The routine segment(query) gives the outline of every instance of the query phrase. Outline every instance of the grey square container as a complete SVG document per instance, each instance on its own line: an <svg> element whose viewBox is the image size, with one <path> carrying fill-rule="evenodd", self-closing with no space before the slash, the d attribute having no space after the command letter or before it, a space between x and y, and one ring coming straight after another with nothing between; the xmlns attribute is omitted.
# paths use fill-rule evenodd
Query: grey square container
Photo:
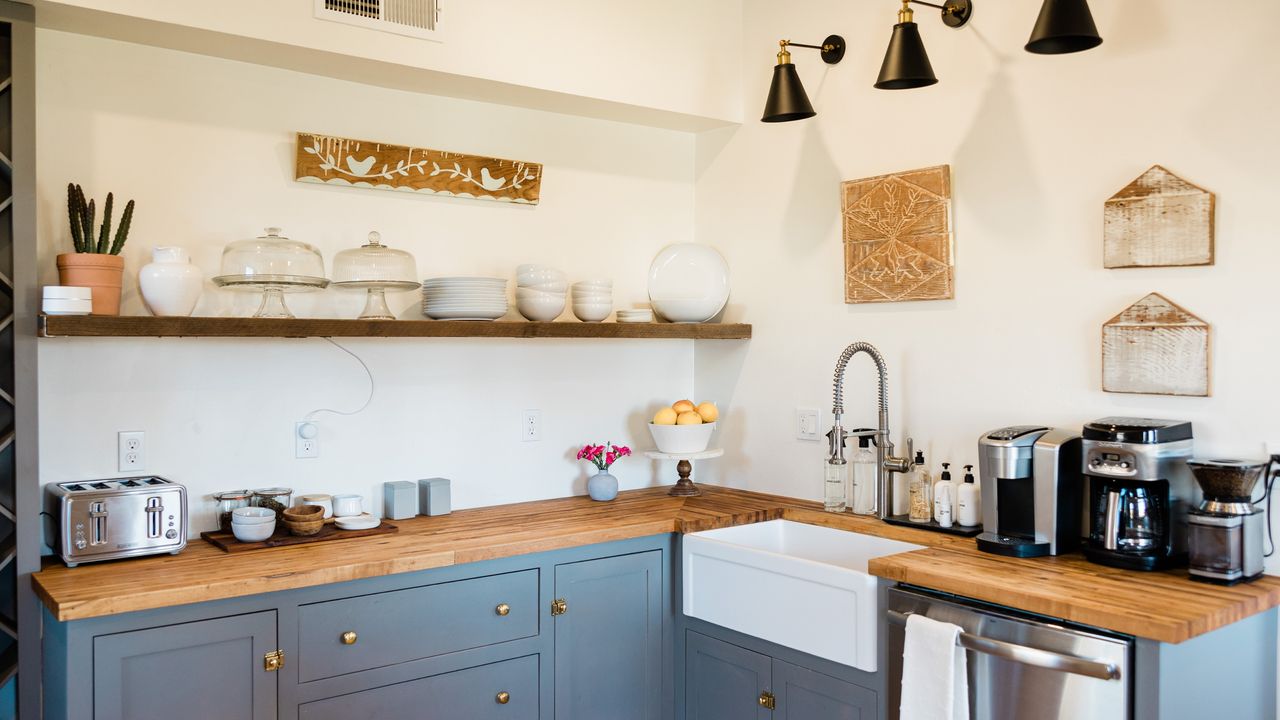
<svg viewBox="0 0 1280 720"><path fill-rule="evenodd" d="M389 481L383 483L384 496L383 517L396 520L412 518L417 514L417 506L414 483L409 481Z"/></svg>
<svg viewBox="0 0 1280 720"><path fill-rule="evenodd" d="M419 510L421 514L431 516L445 515L451 513L451 504L450 481L444 478L433 478L418 480L419 492Z"/></svg>

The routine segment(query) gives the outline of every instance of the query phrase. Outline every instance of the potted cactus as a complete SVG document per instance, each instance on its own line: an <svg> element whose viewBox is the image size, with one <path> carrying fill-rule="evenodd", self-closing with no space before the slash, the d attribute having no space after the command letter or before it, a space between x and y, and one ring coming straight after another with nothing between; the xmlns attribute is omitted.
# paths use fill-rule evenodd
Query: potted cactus
<svg viewBox="0 0 1280 720"><path fill-rule="evenodd" d="M63 286L89 287L92 291L92 313L96 315L119 315L124 262L120 255L128 235L135 205L133 199L127 203L113 237L111 231L114 196L109 192L104 203L101 225L95 229L96 207L93 199L86 201L83 191L79 185L70 182L68 186L68 216L75 253L58 254L57 259L60 281Z"/></svg>

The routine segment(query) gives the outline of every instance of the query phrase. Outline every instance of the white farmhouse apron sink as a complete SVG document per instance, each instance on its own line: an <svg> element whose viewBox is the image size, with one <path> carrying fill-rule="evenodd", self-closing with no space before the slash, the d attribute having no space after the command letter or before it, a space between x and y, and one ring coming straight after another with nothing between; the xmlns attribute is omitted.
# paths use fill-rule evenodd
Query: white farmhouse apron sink
<svg viewBox="0 0 1280 720"><path fill-rule="evenodd" d="M682 540L683 611L687 615L869 672L876 672L879 622L882 611L877 578L867 571L872 558L920 549L918 545L830 528L783 520L777 520L688 534Z"/></svg>

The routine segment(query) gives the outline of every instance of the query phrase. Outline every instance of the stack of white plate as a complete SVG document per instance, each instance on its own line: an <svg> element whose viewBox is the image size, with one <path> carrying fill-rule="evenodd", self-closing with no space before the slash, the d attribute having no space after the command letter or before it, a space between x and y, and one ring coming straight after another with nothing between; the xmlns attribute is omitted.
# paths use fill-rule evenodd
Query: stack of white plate
<svg viewBox="0 0 1280 720"><path fill-rule="evenodd" d="M566 303L567 277L562 271L546 266L534 264L522 264L517 267L517 287L516 291L517 309L527 320L548 322L556 319L562 314Z"/></svg>
<svg viewBox="0 0 1280 720"><path fill-rule="evenodd" d="M617 322L622 323L651 323L654 319L653 311L649 309L619 309L616 314Z"/></svg>
<svg viewBox="0 0 1280 720"><path fill-rule="evenodd" d="M607 318L612 310L612 280L585 280L573 284L573 312L578 319L587 322L600 322Z"/></svg>
<svg viewBox="0 0 1280 720"><path fill-rule="evenodd" d="M433 319L450 320L495 320L505 315L508 309L506 290L507 279L502 278L468 277L427 278L423 283L423 314Z"/></svg>

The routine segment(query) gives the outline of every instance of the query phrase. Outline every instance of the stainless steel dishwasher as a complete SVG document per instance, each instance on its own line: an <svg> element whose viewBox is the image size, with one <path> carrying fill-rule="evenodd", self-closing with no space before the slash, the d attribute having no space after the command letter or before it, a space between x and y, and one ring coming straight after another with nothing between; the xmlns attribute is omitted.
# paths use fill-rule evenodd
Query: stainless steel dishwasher
<svg viewBox="0 0 1280 720"><path fill-rule="evenodd" d="M973 720L1127 720L1132 717L1132 677L1133 639L944 594L906 587L888 590L888 699L888 718L899 718L903 647L906 617L911 613L958 625L964 630L958 643L965 648L968 672L970 715Z"/></svg>

